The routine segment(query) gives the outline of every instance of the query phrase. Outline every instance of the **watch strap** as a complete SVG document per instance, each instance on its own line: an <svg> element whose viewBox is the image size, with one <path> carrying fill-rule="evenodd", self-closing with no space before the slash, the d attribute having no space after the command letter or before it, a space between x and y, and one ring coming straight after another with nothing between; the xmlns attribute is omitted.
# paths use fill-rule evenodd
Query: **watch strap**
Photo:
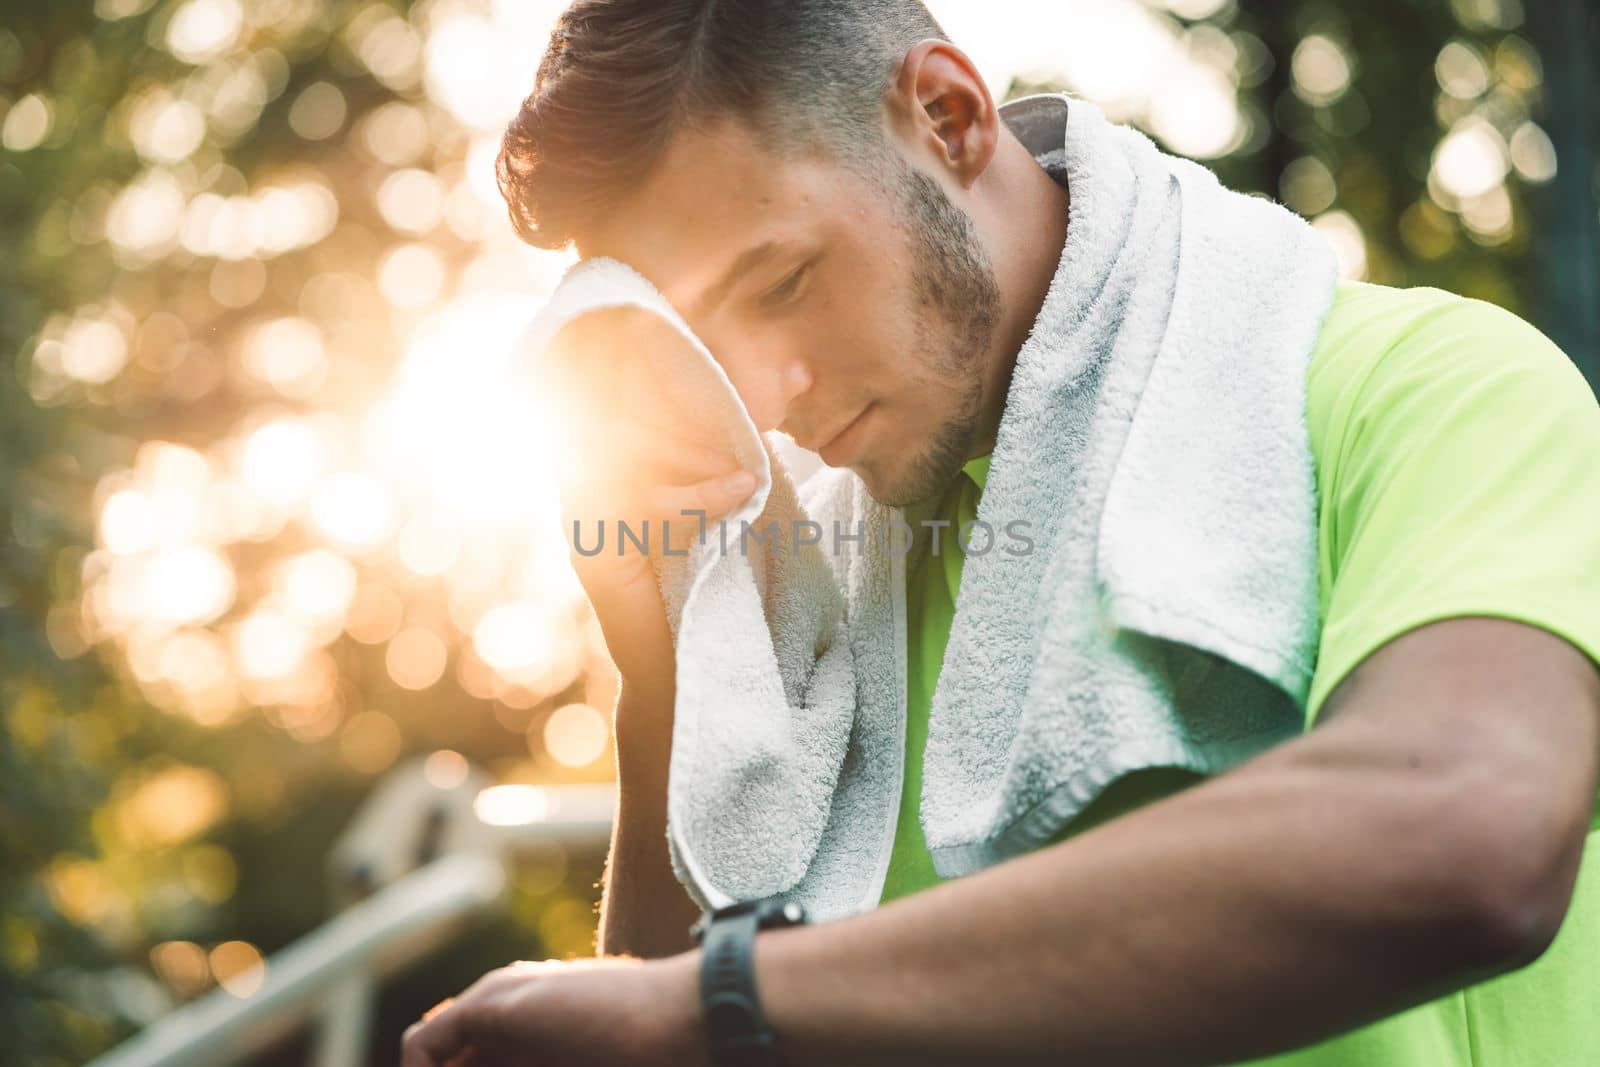
<svg viewBox="0 0 1600 1067"><path fill-rule="evenodd" d="M775 1036L767 1025L756 988L753 961L755 937L759 930L805 922L803 909L775 898L739 903L712 912L695 925L694 932L702 947L700 978L702 1007L710 1057L716 1067L780 1067L782 1061Z"/></svg>

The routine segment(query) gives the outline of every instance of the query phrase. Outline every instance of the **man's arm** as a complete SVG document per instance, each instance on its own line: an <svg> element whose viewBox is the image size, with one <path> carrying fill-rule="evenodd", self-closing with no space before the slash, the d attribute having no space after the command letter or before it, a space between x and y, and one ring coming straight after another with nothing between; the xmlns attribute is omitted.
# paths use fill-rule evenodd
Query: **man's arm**
<svg viewBox="0 0 1600 1067"><path fill-rule="evenodd" d="M645 551L624 551L620 541L604 547L606 525L629 519L634 530L656 528L656 552L664 551L668 524L685 524L691 530L730 513L754 492L757 476L740 468L719 428L660 400L671 391L662 376L672 361L641 358L642 354L683 347L675 328L653 313L634 308L610 308L570 321L552 343L550 405L563 462L556 467L564 525L573 531L571 562L589 598L623 683L614 718L619 796L602 896L598 948L601 955L661 956L681 951L692 945L687 930L699 914L672 872L666 841L667 786L674 703L674 645L656 577ZM589 554L579 550L578 529L598 547ZM693 535L677 530L671 540L683 547Z"/></svg>
<svg viewBox="0 0 1600 1067"><path fill-rule="evenodd" d="M1545 631L1499 619L1461 618L1424 626L1383 646L1339 687L1316 729L1222 776L1054 846L842 922L762 934L755 959L766 1015L795 1063L928 1064L938 1062L1138 1063L1149 1067L1233 1062L1303 1046L1536 959L1554 936L1567 906L1595 801L1600 740L1600 675L1577 649Z"/></svg>
<svg viewBox="0 0 1600 1067"><path fill-rule="evenodd" d="M618 799L601 899L597 946L600 956L623 955L651 958L683 952L693 945L687 929L700 914L674 875L666 842L668 778L675 705L675 655L670 629L652 570L642 558L626 571L614 563L604 569L580 558L579 567L622 681L613 723L617 758Z"/></svg>
<svg viewBox="0 0 1600 1067"><path fill-rule="evenodd" d="M618 801L600 907L598 946L601 955L628 954L649 959L685 951L693 945L688 930L700 913L673 873L666 843L667 770L671 744L672 694L670 683L665 689L633 688L625 682L616 712Z"/></svg>

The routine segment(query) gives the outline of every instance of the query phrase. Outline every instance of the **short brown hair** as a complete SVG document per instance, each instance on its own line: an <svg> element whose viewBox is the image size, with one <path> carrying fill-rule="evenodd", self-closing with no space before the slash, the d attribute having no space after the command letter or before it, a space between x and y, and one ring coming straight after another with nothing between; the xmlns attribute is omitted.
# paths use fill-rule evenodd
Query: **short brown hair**
<svg viewBox="0 0 1600 1067"><path fill-rule="evenodd" d="M793 150L825 151L846 165L861 166L882 146L881 103L892 69L917 40L947 37L920 0L578 0L562 13L538 68L534 88L506 130L495 168L514 228L530 244L555 250L577 240L591 222L647 176L679 130L725 118L742 119L770 145Z"/></svg>

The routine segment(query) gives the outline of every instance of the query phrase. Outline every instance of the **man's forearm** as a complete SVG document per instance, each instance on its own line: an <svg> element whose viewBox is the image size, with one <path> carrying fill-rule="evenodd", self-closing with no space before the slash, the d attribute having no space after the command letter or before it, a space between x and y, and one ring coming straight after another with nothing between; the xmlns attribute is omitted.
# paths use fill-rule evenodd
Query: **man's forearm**
<svg viewBox="0 0 1600 1067"><path fill-rule="evenodd" d="M675 704L675 650L666 615L651 568L643 565L622 576L585 564L590 580L586 583L610 653L619 670L621 685L614 716L618 797L602 891L597 946L601 955L664 956L687 949L693 943L686 930L699 914L673 873L666 842L668 779Z"/></svg>
<svg viewBox="0 0 1600 1067"><path fill-rule="evenodd" d="M673 874L666 843L666 804L673 694L669 683L640 687L624 684L616 712L616 737L618 756L618 800L602 897L598 941L601 955L628 954L648 958L673 954L691 947L687 930L699 913Z"/></svg>
<svg viewBox="0 0 1600 1067"><path fill-rule="evenodd" d="M1176 1065L1232 1063L1308 1044L1523 963L1528 943L1462 875L1462 864L1491 861L1461 815L1462 783L1420 779L1401 739L1392 765L1371 766L1366 725L1341 723L1292 742L1226 775L1054 846L840 923L763 933L756 954L758 984L768 1017L795 1062L808 1064L986 1062Z"/></svg>

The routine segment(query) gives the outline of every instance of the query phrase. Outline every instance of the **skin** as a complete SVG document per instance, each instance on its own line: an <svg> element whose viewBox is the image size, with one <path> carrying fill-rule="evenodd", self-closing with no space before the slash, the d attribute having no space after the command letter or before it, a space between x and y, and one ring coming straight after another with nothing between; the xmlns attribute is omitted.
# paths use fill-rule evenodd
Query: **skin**
<svg viewBox="0 0 1600 1067"><path fill-rule="evenodd" d="M765 1013L794 1064L1135 1063L1155 1067L1235 1062L1298 1047L1528 964L1550 944L1566 912L1600 781L1600 674L1581 652L1548 632L1507 620L1466 617L1426 624L1380 647L1335 689L1313 731L1211 780L1050 847L836 923L763 933L754 959ZM689 136L647 186L627 227L638 243L606 247L639 264L681 309L692 306L728 246L777 226L802 243L825 243L832 270L865 269L816 283L810 307L778 325L729 310L690 320L724 363L759 425L814 439L869 399L882 407L850 463L876 493L912 492L937 453L925 445L965 417L951 373L916 376L915 325L882 309L912 310L904 241L855 242L829 219L851 215L854 227L890 227L891 212L847 197L848 178L819 169L773 167L754 139L724 127ZM624 679L617 715L620 803L601 919L602 960L518 965L496 971L407 1033L403 1064L704 1064L695 954L683 930L696 916L667 863L664 805L673 690L670 640L653 582L595 565L583 576ZM885 102L886 130L909 163L935 178L970 218L995 267L1001 310L982 362L970 455L991 445L1012 363L1059 256L1061 204L1034 163L1000 126L982 83L954 47L927 42L907 53ZM724 486L716 450L688 450L615 499L646 500L663 516L687 501L716 513L735 507L750 487Z"/></svg>

